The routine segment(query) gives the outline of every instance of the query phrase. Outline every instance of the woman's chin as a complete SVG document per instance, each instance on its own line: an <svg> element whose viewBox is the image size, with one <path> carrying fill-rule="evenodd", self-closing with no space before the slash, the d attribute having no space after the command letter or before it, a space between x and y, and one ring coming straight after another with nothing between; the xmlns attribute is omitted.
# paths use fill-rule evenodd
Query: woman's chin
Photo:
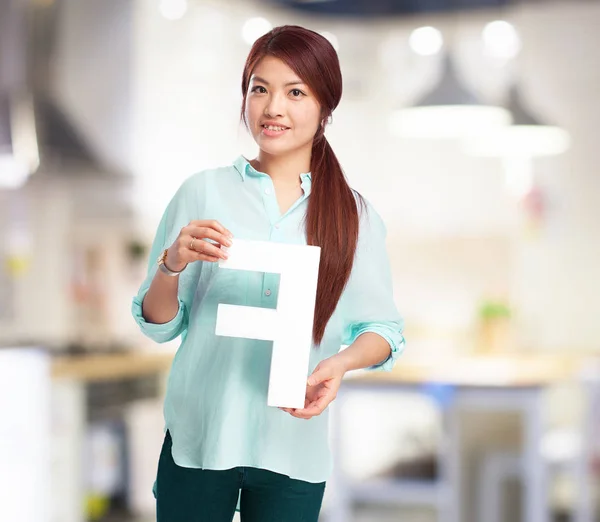
<svg viewBox="0 0 600 522"><path fill-rule="evenodd" d="M255 141L262 151L268 154L273 155L281 155L294 150L294 147L290 147L289 144L278 143L274 143L263 139L259 139Z"/></svg>

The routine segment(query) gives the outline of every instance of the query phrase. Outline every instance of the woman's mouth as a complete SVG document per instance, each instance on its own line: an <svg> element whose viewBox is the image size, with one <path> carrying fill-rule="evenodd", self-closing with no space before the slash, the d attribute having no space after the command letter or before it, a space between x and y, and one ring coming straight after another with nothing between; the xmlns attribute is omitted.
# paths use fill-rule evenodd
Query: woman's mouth
<svg viewBox="0 0 600 522"><path fill-rule="evenodd" d="M261 134L262 134L268 137L277 137L283 135L289 128L281 126L271 125L262 125L262 130Z"/></svg>

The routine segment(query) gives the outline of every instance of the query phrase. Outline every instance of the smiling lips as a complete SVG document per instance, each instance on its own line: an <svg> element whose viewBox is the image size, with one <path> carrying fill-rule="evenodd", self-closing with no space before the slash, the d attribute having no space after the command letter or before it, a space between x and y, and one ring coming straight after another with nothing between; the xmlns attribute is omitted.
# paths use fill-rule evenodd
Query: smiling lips
<svg viewBox="0 0 600 522"><path fill-rule="evenodd" d="M284 126L268 123L266 123L261 125L263 129L262 134L268 137L277 137L285 133L289 128Z"/></svg>
<svg viewBox="0 0 600 522"><path fill-rule="evenodd" d="M270 130L284 130L288 129L287 127L279 125L266 124L262 124L263 128L267 128Z"/></svg>

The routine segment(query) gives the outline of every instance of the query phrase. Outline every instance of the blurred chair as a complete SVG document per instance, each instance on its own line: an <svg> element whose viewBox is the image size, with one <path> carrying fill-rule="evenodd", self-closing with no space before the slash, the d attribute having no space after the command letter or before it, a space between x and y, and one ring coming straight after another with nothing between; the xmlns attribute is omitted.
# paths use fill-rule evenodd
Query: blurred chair
<svg viewBox="0 0 600 522"><path fill-rule="evenodd" d="M577 522L594 522L595 516L596 499L592 487L600 462L600 363L596 362L586 368L581 378L585 404L579 429L560 429L549 431L543 439L540 450L545 458L550 473L567 472L574 479L576 495L574 500L572 521ZM524 464L518 452L497 451L486 454L480 468L480 494L478 498L478 522L504 522L502 487L507 479L514 478L522 480L524 472Z"/></svg>

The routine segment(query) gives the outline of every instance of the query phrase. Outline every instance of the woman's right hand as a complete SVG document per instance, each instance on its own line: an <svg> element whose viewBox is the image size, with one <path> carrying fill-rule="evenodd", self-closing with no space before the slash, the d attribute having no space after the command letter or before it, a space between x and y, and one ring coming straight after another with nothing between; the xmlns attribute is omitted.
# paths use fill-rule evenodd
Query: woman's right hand
<svg viewBox="0 0 600 522"><path fill-rule="evenodd" d="M221 246L231 247L231 241L233 234L216 220L194 220L181 229L178 237L168 250L165 264L171 271L181 271L190 263L196 261L204 261L215 262L221 259L227 259L227 253L221 250ZM217 244L205 240L205 239L214 240Z"/></svg>

